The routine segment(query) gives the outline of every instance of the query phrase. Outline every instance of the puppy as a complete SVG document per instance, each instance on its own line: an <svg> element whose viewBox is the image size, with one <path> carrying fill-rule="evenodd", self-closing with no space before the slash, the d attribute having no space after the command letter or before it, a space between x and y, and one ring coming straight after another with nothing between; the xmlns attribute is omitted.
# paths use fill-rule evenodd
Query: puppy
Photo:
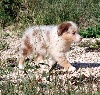
<svg viewBox="0 0 100 95"><path fill-rule="evenodd" d="M50 65L52 65L57 62L59 64L64 67L64 68L70 72L72 71L73 72L76 70L75 67L74 67L70 64L66 58L65 54L70 48L71 43L75 42L79 42L83 39L82 38L78 33L78 29L77 26L74 22L70 21L66 22L64 22L60 24L57 26L34 26L27 29L22 38L22 41L20 50L20 54L19 65L18 65L20 69L24 69L24 61L27 56L33 52L33 53L37 55L36 60L39 62L43 62L44 57L47 53L52 60L52 64Z"/></svg>

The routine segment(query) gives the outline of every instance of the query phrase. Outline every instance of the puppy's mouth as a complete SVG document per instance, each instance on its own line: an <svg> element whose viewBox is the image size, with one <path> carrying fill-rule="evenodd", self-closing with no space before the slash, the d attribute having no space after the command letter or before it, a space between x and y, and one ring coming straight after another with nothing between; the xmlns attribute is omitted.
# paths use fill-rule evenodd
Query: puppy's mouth
<svg viewBox="0 0 100 95"><path fill-rule="evenodd" d="M80 43L82 40L82 38L78 39L80 40L73 40L72 43Z"/></svg>
<svg viewBox="0 0 100 95"><path fill-rule="evenodd" d="M79 42L83 41L82 40L82 37L81 37Z"/></svg>

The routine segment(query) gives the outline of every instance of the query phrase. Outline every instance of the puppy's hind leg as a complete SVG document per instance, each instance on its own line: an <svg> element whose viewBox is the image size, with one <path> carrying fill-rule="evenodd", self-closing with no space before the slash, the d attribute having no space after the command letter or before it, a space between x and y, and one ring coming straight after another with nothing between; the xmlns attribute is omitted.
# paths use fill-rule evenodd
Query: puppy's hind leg
<svg viewBox="0 0 100 95"><path fill-rule="evenodd" d="M38 54L36 58L36 61L39 63L43 63L44 57L43 55Z"/></svg>
<svg viewBox="0 0 100 95"><path fill-rule="evenodd" d="M36 58L36 65L43 64L44 64L44 56L39 54L38 54ZM41 67L41 66L40 65L40 67ZM43 67L43 66L42 65L42 67Z"/></svg>
<svg viewBox="0 0 100 95"><path fill-rule="evenodd" d="M20 55L19 64L18 65L19 69L24 69L24 61L28 54L32 53L32 47L29 42L29 40L25 39L22 44L20 51L21 54Z"/></svg>
<svg viewBox="0 0 100 95"><path fill-rule="evenodd" d="M24 69L24 61L27 56L28 50L24 48L20 50L23 52L20 54L19 64L18 65L19 69Z"/></svg>
<svg viewBox="0 0 100 95"><path fill-rule="evenodd" d="M19 60L19 64L18 65L19 69L24 69L24 61L26 57L27 56L22 54Z"/></svg>

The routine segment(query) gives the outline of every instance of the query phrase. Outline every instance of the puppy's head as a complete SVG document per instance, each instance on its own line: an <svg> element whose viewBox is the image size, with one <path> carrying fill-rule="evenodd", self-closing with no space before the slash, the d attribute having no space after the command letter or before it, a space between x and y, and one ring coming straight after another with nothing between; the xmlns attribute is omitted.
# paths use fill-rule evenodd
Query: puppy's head
<svg viewBox="0 0 100 95"><path fill-rule="evenodd" d="M77 25L73 22L71 21L67 22L64 22L59 25L58 26L58 31L57 32L58 36L59 36L63 37L61 38L71 43L75 42L79 42L83 39L82 38L78 33Z"/></svg>

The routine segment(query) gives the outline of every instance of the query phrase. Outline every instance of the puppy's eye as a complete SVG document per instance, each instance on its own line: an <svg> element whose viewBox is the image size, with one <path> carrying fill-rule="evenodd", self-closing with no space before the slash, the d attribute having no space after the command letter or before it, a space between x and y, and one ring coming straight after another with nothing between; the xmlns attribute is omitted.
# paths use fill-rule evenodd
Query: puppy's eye
<svg viewBox="0 0 100 95"><path fill-rule="evenodd" d="M72 34L75 35L77 33L73 32Z"/></svg>

